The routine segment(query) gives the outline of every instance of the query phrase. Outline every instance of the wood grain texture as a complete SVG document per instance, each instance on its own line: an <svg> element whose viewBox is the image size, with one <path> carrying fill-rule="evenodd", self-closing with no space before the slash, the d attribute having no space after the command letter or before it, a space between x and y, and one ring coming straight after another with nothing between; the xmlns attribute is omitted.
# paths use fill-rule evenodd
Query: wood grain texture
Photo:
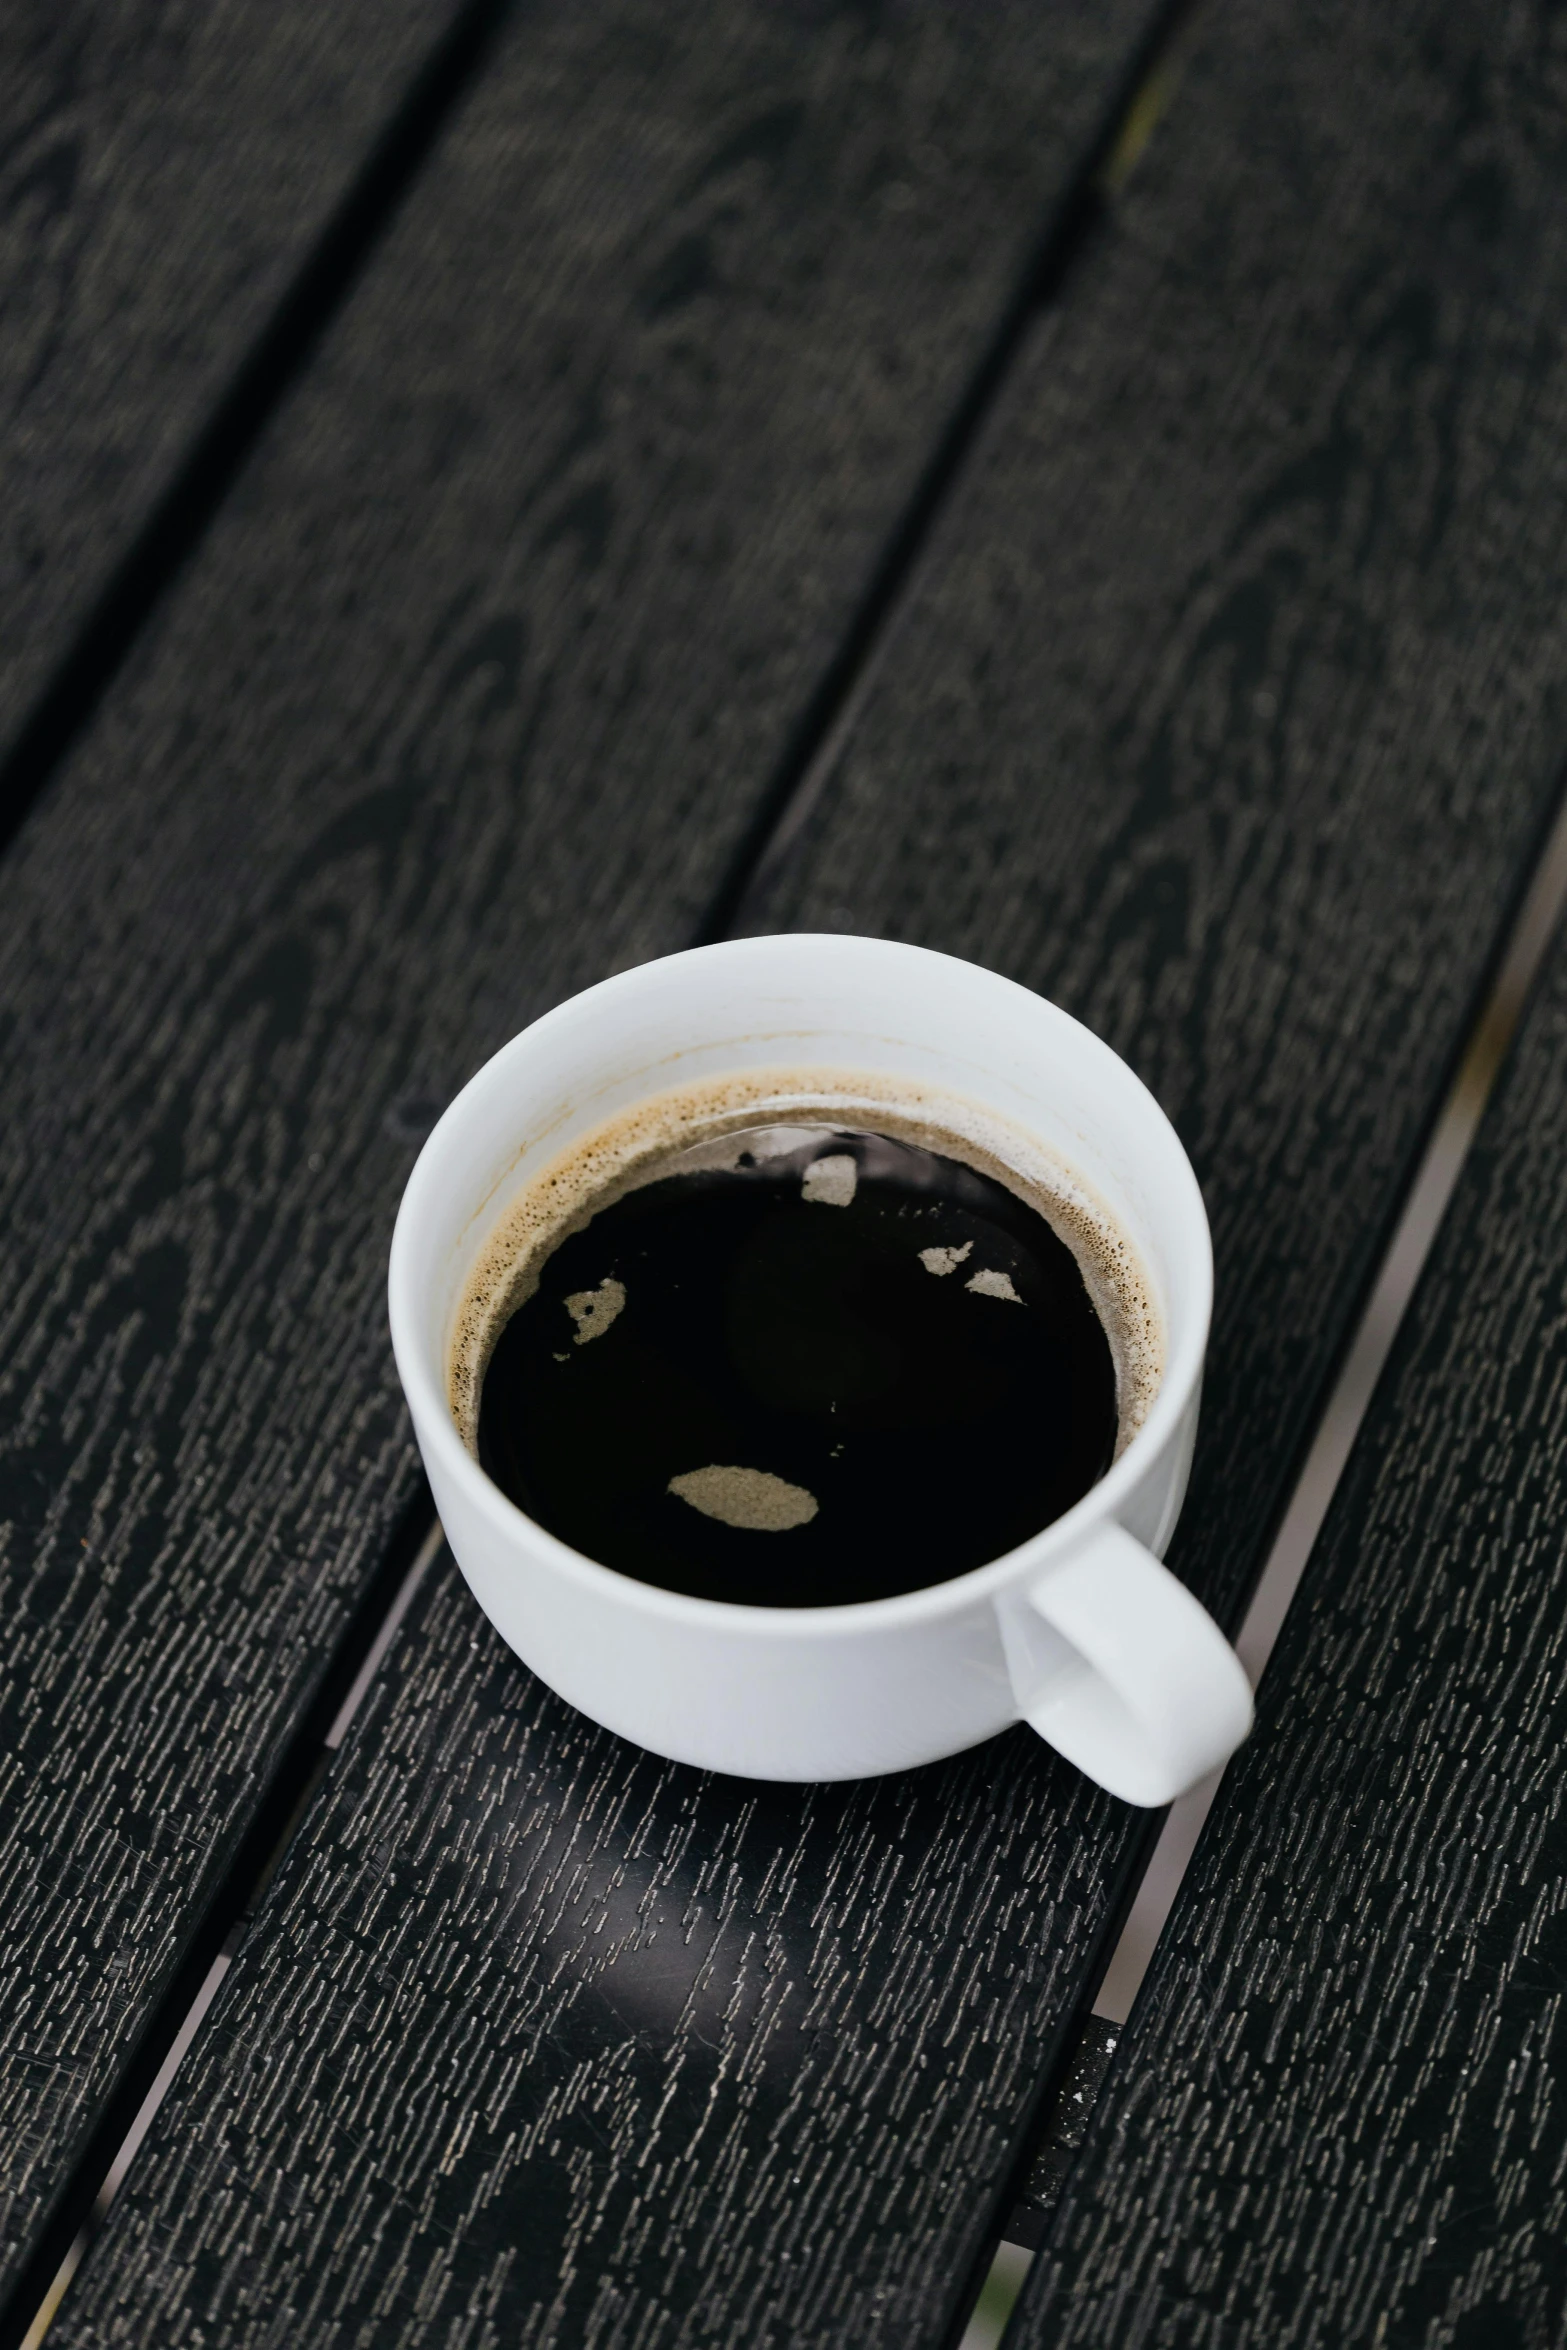
<svg viewBox="0 0 1567 2350"><path fill-rule="evenodd" d="M457 14L456 0L356 0L327 9L244 0L15 0L0 21L0 684L0 747L10 739L259 333L426 56Z"/></svg>
<svg viewBox="0 0 1567 2350"><path fill-rule="evenodd" d="M1109 102L1146 15L1141 0L900 10L558 3L524 13L181 585L0 876L2 1036L0 1584L8 1633L0 1711L7 1775L0 1798L0 2179L7 2263L24 2250L189 1934L415 1488L415 1462L384 1333L384 1259L399 1188L434 1112L483 1056L554 997L691 935L1030 252Z"/></svg>
<svg viewBox="0 0 1567 2350"><path fill-rule="evenodd" d="M840 766L760 910L758 926L868 930L973 955L1057 999L1127 1055L1171 1114L1199 1171L1213 1227L1219 1281L1203 1438L1173 1563L1227 1621L1241 1604L1485 968L1499 914L1553 800L1567 739L1561 535L1567 520L1567 182L1560 19L1549 6L1292 4L1219 8L1121 209L1114 241L1039 335Z"/></svg>
<svg viewBox="0 0 1567 2350"><path fill-rule="evenodd" d="M202 2037L130 2208L93 2253L59 2322L64 2343L399 2344L486 2341L533 2345L936 2345L960 2302L1057 2017L1070 2013L1113 1896L1119 1810L1021 1730L950 1763L878 1782L804 1789L719 1778L658 1761L596 1729L532 1679L491 1632L450 1563L404 1631L309 1836L295 1843L265 1929L238 1962L238 1991Z"/></svg>
<svg viewBox="0 0 1567 2350"><path fill-rule="evenodd" d="M1066 2350L1298 2350L1372 2344L1402 2350L1547 2350L1567 2337L1567 2104L1562 2073L1567 1947L1567 1480L1567 954L1562 949L1490 1112L1259 1694L1259 1731L1227 1776L1104 2092L1057 2225L1008 2344Z"/></svg>
<svg viewBox="0 0 1567 2350"><path fill-rule="evenodd" d="M1321 1389L1462 1032L1498 923L1552 798L1563 738L1561 529L1567 517L1567 231L1552 113L1529 110L1531 16L1280 5L1220 14L1117 225L1072 287L990 440L773 911L907 934L991 961L1060 995L1129 1050L1179 1117L1210 1192L1224 1284L1207 1426L1181 1565L1230 1608L1254 1570ZM295 2324L318 2341L927 2346L941 2343L1029 2125L1032 2093L1095 1966L1133 1826L1019 1737L909 1781L823 1797L700 1783L595 1740L505 1665L454 1585L433 1593L299 1842L61 2324L64 2345L252 2344Z"/></svg>

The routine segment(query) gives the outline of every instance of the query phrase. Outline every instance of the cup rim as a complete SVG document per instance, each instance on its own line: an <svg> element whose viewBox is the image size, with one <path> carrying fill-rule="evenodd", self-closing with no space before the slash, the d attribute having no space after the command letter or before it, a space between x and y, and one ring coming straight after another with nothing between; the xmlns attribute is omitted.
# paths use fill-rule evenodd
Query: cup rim
<svg viewBox="0 0 1567 2350"><path fill-rule="evenodd" d="M756 1637L830 1638L876 1627L887 1631L928 1622L1014 1587L1079 1549L1136 1487L1149 1460L1175 1435L1202 1370L1212 1310L1213 1278L1211 1235L1196 1173L1167 1114L1135 1070L1096 1033L1052 1001L982 965L904 942L853 936L852 943L898 959L958 968L1086 1038L1141 1104L1153 1130L1161 1136L1181 1195L1180 1213L1192 1252L1193 1302L1144 1423L1109 1470L1066 1512L1007 1553L942 1581L877 1599L793 1609L711 1599L654 1586L588 1557L542 1527L497 1487L463 1443L442 1380L431 1376L419 1327L410 1259L426 1193L441 1181L440 1160L468 1098L522 1042L546 1026L581 1016L581 1007L633 994L648 970L697 958L744 960L754 950L843 948L851 934L791 933L719 942L633 966L563 1000L508 1040L465 1081L425 1140L405 1186L394 1227L388 1274L388 1302L394 1357L419 1445L507 1543L523 1544L569 1580L667 1623L749 1630Z"/></svg>

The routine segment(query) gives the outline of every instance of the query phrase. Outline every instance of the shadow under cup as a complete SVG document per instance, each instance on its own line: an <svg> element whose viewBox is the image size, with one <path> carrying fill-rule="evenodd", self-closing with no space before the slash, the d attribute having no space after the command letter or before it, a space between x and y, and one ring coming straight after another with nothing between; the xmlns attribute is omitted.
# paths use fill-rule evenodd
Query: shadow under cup
<svg viewBox="0 0 1567 2350"><path fill-rule="evenodd" d="M1211 1252L1200 1192L1174 1131L1133 1071L1069 1015L991 972L919 948L846 937L782 936L702 948L624 973L560 1006L509 1043L470 1081L432 1132L408 1183L391 1251L390 1310L396 1359L446 1536L480 1604L515 1651L569 1702L618 1733L673 1759L748 1776L808 1781L872 1775L940 1758L1026 1718L1116 1792L1153 1803L1172 1774L1198 1777L1244 1736L1233 1692L1203 1642L1234 1660L1201 1610L1155 1562L1174 1528L1188 1474L1211 1299ZM1136 1253L1163 1325L1163 1369L1144 1422L1103 1478L1063 1516L1005 1556L941 1583L856 1605L781 1609L697 1598L638 1582L580 1555L529 1519L484 1475L453 1418L448 1378L463 1300L484 1246L544 1169L641 1101L744 1077L757 1087L747 1116L785 1115L798 1097L768 1092L779 1071L867 1073L885 1093L850 1090L830 1114L843 1125L875 1129L878 1113L914 1104L943 1126L942 1102L965 1104L964 1132L991 1119L996 1139L1018 1132L1100 1203ZM1146 1657L1129 1682L1115 1660L1145 1594L1108 1606L1082 1594L1138 1581L1137 1557L1173 1594L1165 1670ZM1111 1748L1142 1749L1160 1752L1120 1770ZM1052 1621L1058 1588L1074 1630Z"/></svg>

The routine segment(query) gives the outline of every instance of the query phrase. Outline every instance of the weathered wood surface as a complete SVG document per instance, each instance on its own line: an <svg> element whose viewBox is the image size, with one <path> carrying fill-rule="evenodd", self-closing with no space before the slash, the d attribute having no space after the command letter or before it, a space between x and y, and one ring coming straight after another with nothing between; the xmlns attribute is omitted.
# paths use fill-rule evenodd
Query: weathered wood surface
<svg viewBox="0 0 1567 2350"><path fill-rule="evenodd" d="M1117 89L1148 14L1143 2L862 10L554 4L525 11L113 696L0 874L0 997L6 1008L0 1211L10 1244L0 1278L5 1772L0 1799L0 2193L8 2274L46 2214L417 1486L384 1328L384 1257L399 1188L433 1112L482 1057L553 997L691 936L772 783L776 765L939 436Z"/></svg>
<svg viewBox="0 0 1567 2350"><path fill-rule="evenodd" d="M1567 517L1567 163L1555 10L1402 0L1368 15L1350 0L1220 8L1123 205L1117 244L1042 332L840 770L755 913L758 926L871 930L977 957L1060 1001L1127 1055L1170 1112L1199 1171L1213 1226L1219 1282L1202 1445L1173 1564L1227 1620L1238 1610L1451 1058L1514 876L1552 801L1567 741L1562 534Z"/></svg>
<svg viewBox="0 0 1567 2350"><path fill-rule="evenodd" d="M1547 989L1526 1023L1260 1692L1258 1734L1225 1781L1110 2078L1013 2342L1059 2350L1300 2350L1372 2343L1402 2350L1545 2350L1567 2338L1567 2110L1563 2089L1563 1991L1567 1981L1567 1478L1567 951L1557 948Z"/></svg>
<svg viewBox="0 0 1567 2350"><path fill-rule="evenodd" d="M250 0L14 0L0 24L0 730L7 744L318 237L426 56L459 14L458 0L358 0L324 9Z"/></svg>
<svg viewBox="0 0 1567 2350"><path fill-rule="evenodd" d="M405 1628L308 1840L289 1858L285 1898L241 1963L239 1989L202 2040L132 2210L94 2251L61 2320L63 2342L431 2343L476 2336L533 2344L925 2344L944 2338L1055 2019L1070 2014L1114 1893L1118 1809L1019 1731L958 1761L893 1779L806 1790L706 1776L641 1754L593 1727L526 1674L487 1626L450 1563Z"/></svg>
<svg viewBox="0 0 1567 2350"><path fill-rule="evenodd" d="M1567 518L1567 259L1553 121L1508 99L1534 19L1434 6L1385 13L1280 4L1216 14L1169 122L1012 393L867 706L841 774L770 901L776 917L912 935L998 963L1084 1011L1151 1075L1197 1154L1216 1219L1224 1287L1196 1507L1178 1561L1232 1608L1257 1560L1550 802L1563 742L1561 530ZM909 1780L822 1795L708 1782L645 1761L575 1722L508 1664L449 1573L408 1627L61 2321L64 2345L252 2344L293 2328L326 2345L503 2339L531 2344L940 2344L1028 2137L1038 2086L1101 1954L1135 1825L1020 1735Z"/></svg>

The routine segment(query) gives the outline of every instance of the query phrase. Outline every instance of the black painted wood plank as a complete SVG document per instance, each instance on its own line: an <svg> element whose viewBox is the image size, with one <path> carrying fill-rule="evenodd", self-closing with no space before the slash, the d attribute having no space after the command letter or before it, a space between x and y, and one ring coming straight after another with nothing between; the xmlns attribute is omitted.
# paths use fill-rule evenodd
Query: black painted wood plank
<svg viewBox="0 0 1567 2350"><path fill-rule="evenodd" d="M200 554L0 875L4 1096L0 1205L10 1243L0 1275L5 1790L0 1802L0 2178L9 2274L43 2221L418 1488L384 1328L384 1257L400 1185L436 1106L519 1023L607 969L689 941L740 845L930 456L1118 92L1150 13L1143 0L889 11L561 0L523 12Z"/></svg>
<svg viewBox="0 0 1567 2350"><path fill-rule="evenodd" d="M246 0L21 0L0 21L0 675L0 747L12 738L346 193L421 65L460 13L457 0L354 0L328 8Z"/></svg>
<svg viewBox="0 0 1567 2350"><path fill-rule="evenodd" d="M1405 0L1368 14L1350 0L1219 9L1121 210L1115 243L1039 335L841 767L755 910L758 926L871 930L977 957L1059 1000L1127 1055L1170 1112L1199 1171L1213 1226L1219 1278L1202 1439L1174 1564L1227 1621L1236 1616L1466 1024L1506 905L1541 838L1567 750L1567 334L1567 115L1556 11Z"/></svg>
<svg viewBox="0 0 1567 2350"><path fill-rule="evenodd" d="M1567 1981L1567 1479L1567 953L1560 946L1475 1149L1259 1694L1259 1731L1224 1783L1109 2080L1012 2343L1103 2350L1385 2345L1395 2350L1545 2350L1567 2337L1567 2112L1563 2089L1563 1994Z"/></svg>
<svg viewBox="0 0 1567 2350"><path fill-rule="evenodd" d="M776 918L871 927L976 954L1066 999L1130 1052L1173 1108L1199 1160L1218 1229L1223 1304L1184 1571L1233 1609L1258 1557L1552 799L1564 743L1567 231L1553 113L1530 110L1532 16L1410 4L1380 14L1280 4L1216 13L1171 118L1011 395L869 700L841 772L770 899ZM61 2327L65 2344L252 2343L286 2310L320 2342L520 2342L934 2345L943 2340L1109 1930L1137 1825L1021 1735L902 1782L794 1796L662 1770L576 1724L504 1660L450 1576L433 1588L292 1855Z"/></svg>
<svg viewBox="0 0 1567 2350"><path fill-rule="evenodd" d="M405 1627L309 1834L294 1845L264 1929L247 1947L133 2182L131 2207L92 2251L60 2322L63 2343L256 2343L294 2332L322 2345L446 2343L478 2327L517 2344L939 2344L965 2298L992 2193L1056 2018L1071 2012L1113 1891L1118 1810L1019 1731L953 1762L889 1779L805 1790L701 1774L648 1757L596 1729L528 1676L490 1630L449 1560Z"/></svg>

